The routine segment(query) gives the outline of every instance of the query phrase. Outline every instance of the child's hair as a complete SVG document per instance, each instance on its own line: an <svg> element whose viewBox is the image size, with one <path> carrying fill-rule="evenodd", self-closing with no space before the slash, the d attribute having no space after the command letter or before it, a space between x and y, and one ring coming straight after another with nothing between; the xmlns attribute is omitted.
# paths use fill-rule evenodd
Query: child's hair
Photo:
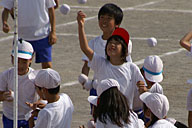
<svg viewBox="0 0 192 128"><path fill-rule="evenodd" d="M130 111L127 99L118 89L117 87L111 87L111 88L107 90L103 93L100 96L98 100L98 104L96 108L96 112L94 116L96 116L93 118L97 119L98 118L102 123L106 123L107 118L109 117L110 121L114 124L119 125L117 126L122 127L123 125L123 121L124 123L128 123L130 122L129 118L130 114Z"/></svg>
<svg viewBox="0 0 192 128"><path fill-rule="evenodd" d="M123 17L123 12L121 8L116 5L112 3L110 3L103 5L100 9L98 15L98 19L100 19L100 16L103 15L108 15L114 17L115 21L116 26L117 25L120 25L122 21Z"/></svg>
<svg viewBox="0 0 192 128"><path fill-rule="evenodd" d="M60 86L58 86L58 87L50 89L48 89L48 92L51 94L58 94L60 90Z"/></svg>
<svg viewBox="0 0 192 128"><path fill-rule="evenodd" d="M127 56L127 47L128 47L124 40L121 36L115 35L111 36L107 41L107 43L105 49L105 53L107 57L107 61L108 59L110 62L110 58L107 53L107 47L110 41L113 40L113 39L121 44L122 48L121 58L123 62L127 62L126 58Z"/></svg>

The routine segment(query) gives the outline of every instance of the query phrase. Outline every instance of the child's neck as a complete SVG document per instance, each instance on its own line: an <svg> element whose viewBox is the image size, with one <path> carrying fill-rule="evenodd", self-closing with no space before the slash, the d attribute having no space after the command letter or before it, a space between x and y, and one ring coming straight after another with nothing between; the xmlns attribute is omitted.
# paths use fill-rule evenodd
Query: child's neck
<svg viewBox="0 0 192 128"><path fill-rule="evenodd" d="M56 95L52 95L48 97L47 98L48 103L53 103L59 100L60 97L57 93Z"/></svg>
<svg viewBox="0 0 192 128"><path fill-rule="evenodd" d="M106 33L103 33L102 38L104 40L108 40L109 38L110 36L111 38L112 33L108 32L104 32Z"/></svg>
<svg viewBox="0 0 192 128"><path fill-rule="evenodd" d="M112 58L114 59L110 58L110 63L113 65L121 65L125 62L121 60L122 59L116 58Z"/></svg>

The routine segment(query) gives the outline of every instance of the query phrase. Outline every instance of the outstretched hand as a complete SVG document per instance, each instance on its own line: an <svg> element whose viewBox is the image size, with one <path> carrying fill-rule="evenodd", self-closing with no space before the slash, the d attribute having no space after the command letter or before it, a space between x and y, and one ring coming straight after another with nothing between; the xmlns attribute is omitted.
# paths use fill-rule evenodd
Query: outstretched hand
<svg viewBox="0 0 192 128"><path fill-rule="evenodd" d="M80 26L83 26L85 22L85 19L83 18L86 18L86 14L81 11L78 11L77 16L77 21Z"/></svg>

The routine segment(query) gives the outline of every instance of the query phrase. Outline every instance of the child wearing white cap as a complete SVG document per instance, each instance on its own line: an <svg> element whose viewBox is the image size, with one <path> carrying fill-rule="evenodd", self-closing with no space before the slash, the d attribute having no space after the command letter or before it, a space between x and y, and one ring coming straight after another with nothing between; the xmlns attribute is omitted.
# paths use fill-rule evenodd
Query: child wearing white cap
<svg viewBox="0 0 192 128"><path fill-rule="evenodd" d="M106 47L105 48L106 58L99 56L96 54L94 52L88 45L88 44L84 28L84 20L85 16L80 10L77 15L78 26L79 34L79 38L81 50L83 51L85 55L89 58L90 62L90 67L94 72L97 76L98 81L100 81L104 79L110 78L114 79L118 81L120 85L120 91L126 96L129 103L129 106L131 110L133 107L133 100L135 95L135 91L138 91L136 85L138 81L144 81L144 79L138 67L138 66L131 62L127 63L126 59L127 55L127 49L129 41L129 35L127 31L125 29L121 28L116 28L112 34L112 35L107 41Z"/></svg>
<svg viewBox="0 0 192 128"><path fill-rule="evenodd" d="M32 45L29 43L23 40L19 40L18 43L18 121L18 127L21 128L28 128L28 121L25 120L25 116L31 109L25 104L26 100L28 102L33 102L37 100L37 96L35 92L35 86L33 82L32 83L32 79L34 79L34 69L30 68L30 65L32 61L33 49ZM12 67L0 74L0 101L3 101L3 124L4 128L8 128L13 127L13 102L14 80L14 67ZM14 56L13 52L11 56Z"/></svg>
<svg viewBox="0 0 192 128"><path fill-rule="evenodd" d="M145 58L143 67L140 69L142 74L143 75L148 86L140 85L138 86L139 88L140 93L142 93L146 91L150 91L150 92L163 94L163 89L161 85L157 82L161 82L163 79L163 74L162 76L163 68L163 63L159 56L153 55L152 55ZM144 117L142 110L143 106L141 105L143 104L139 98L139 96L136 96L134 100L134 111L138 114L139 118L143 119ZM136 95L140 95L139 93Z"/></svg>
<svg viewBox="0 0 192 128"><path fill-rule="evenodd" d="M147 126L145 127L152 128L176 128L173 124L166 120L165 119L169 110L169 104L168 100L166 96L158 93L144 92L144 93L140 95L140 98L144 104L144 112L145 116L147 116L150 120Z"/></svg>
<svg viewBox="0 0 192 128"><path fill-rule="evenodd" d="M34 127L37 128L70 128L71 126L72 115L74 108L71 100L69 96L68 95L63 93L59 94L60 86L61 81L59 73L52 69L48 68L49 69L43 69L39 71L34 81L36 86L40 87L43 95L43 98L48 101L47 105L38 113L36 124L34 124L34 122L33 118L30 118L29 123L30 128Z"/></svg>
<svg viewBox="0 0 192 128"><path fill-rule="evenodd" d="M142 120L138 119L137 114L130 110L129 107L126 97L119 91L120 87L119 83L116 80L112 79L105 79L100 82L97 88L97 92L98 96L90 96L88 97L88 101L96 106L93 115L96 122L95 123L97 124L94 124L96 128L121 128L119 127L128 128L144 128L144 124ZM87 127L90 128L92 127Z"/></svg>

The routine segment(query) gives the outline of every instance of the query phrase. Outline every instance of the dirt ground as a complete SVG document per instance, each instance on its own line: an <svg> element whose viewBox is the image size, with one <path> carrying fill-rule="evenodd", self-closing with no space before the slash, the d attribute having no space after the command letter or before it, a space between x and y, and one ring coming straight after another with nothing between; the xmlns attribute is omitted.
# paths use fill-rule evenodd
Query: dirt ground
<svg viewBox="0 0 192 128"><path fill-rule="evenodd" d="M170 108L168 116L176 119L186 124L187 124L187 118L188 112L186 109L186 97L189 90L192 86L186 82L188 79L192 78L191 71L192 73L192 68L190 68L192 60L192 57L186 56L186 50L182 49L179 44L179 40L189 31L192 29L192 9L191 11L192 6L191 1L189 4L189 0L122 0L90 0L85 4L78 4L77 0L65 0L64 2L60 0L60 5L66 3L72 8L68 15L62 15L59 11L59 9L56 10L56 30L58 39L57 43L53 47L53 69L59 72L62 78L62 87L61 92L67 93L72 99L75 109L73 115L72 128L78 128L79 125L85 125L90 118L90 108L87 99L89 93L83 89L77 81L78 75L80 74L83 63L81 60L82 53L79 46L77 31L76 15L78 10L82 10L87 14L86 29L87 36L89 40L101 34L101 31L98 26L97 15L99 8L106 3L115 3L123 9L124 15L123 21L121 27L126 28L129 32L133 43L132 56L133 61L141 68L143 61L148 55L159 55L163 61L164 65L164 79L161 84L164 90L164 94L169 98ZM0 34L0 41L1 45L0 50L0 73L11 66L10 55L12 47L13 33L13 22L11 18L9 20L9 24L11 24L11 32L8 34L3 33L1 29ZM155 37L159 43L154 47L149 47L146 40L151 37ZM39 69L41 68L40 64L33 63L32 68ZM89 77L92 78L93 72L91 72ZM2 111L2 105L0 105L0 111ZM2 28L2 24L0 21L0 28ZM0 127L2 127L2 122L0 122Z"/></svg>

